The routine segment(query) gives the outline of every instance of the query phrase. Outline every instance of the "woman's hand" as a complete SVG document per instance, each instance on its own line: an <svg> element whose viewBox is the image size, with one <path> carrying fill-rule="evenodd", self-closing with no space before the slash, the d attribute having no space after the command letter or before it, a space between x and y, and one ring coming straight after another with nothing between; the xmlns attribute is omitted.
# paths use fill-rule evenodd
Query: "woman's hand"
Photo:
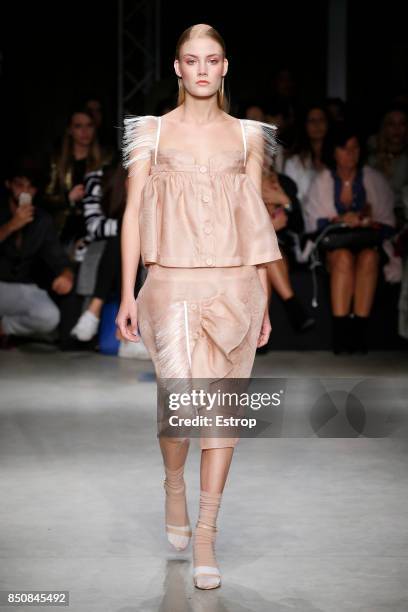
<svg viewBox="0 0 408 612"><path fill-rule="evenodd" d="M265 311L260 332L257 344L257 349L267 344L270 334L272 330L269 314L269 310L268 307Z"/></svg>
<svg viewBox="0 0 408 612"><path fill-rule="evenodd" d="M83 184L78 184L73 187L69 192L68 197L70 201L75 202L81 201L84 197L85 193L85 189Z"/></svg>
<svg viewBox="0 0 408 612"><path fill-rule="evenodd" d="M348 212L340 216L341 221L345 223L350 227L357 227L361 225L361 220L359 214L355 212Z"/></svg>
<svg viewBox="0 0 408 612"><path fill-rule="evenodd" d="M122 339L134 342L139 342L140 338L137 327L137 306L136 301L133 297L128 299L122 300L120 306L115 322L119 329ZM128 321L130 318L130 324Z"/></svg>

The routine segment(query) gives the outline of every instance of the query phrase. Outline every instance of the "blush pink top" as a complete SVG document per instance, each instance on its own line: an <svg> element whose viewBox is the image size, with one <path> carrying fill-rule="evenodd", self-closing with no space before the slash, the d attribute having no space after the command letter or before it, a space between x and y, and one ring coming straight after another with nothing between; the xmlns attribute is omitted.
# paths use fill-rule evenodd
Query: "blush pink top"
<svg viewBox="0 0 408 612"><path fill-rule="evenodd" d="M240 119L243 138L243 150L225 150L209 157L206 164L197 164L193 154L179 149L159 149L161 117L149 116L126 116L123 144L123 164L132 176L134 161L151 158L151 169L143 188L139 217L141 255L144 266L153 263L173 267L217 267L253 265L269 262L282 258L274 228L262 198L250 176L245 171L247 157L253 147L261 164L269 163L275 144L275 126L247 119Z"/></svg>

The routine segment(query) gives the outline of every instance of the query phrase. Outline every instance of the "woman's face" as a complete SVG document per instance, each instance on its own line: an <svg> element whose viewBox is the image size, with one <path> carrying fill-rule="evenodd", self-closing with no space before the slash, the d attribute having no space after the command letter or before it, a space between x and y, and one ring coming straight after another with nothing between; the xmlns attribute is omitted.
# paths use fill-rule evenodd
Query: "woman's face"
<svg viewBox="0 0 408 612"><path fill-rule="evenodd" d="M182 77L184 87L187 92L193 96L204 98L212 96L217 92L221 84L222 77L227 73L228 66L228 62L223 56L223 50L219 43L207 36L203 37L197 38L184 42L180 49L180 59L174 61L174 67L177 75Z"/></svg>
<svg viewBox="0 0 408 612"><path fill-rule="evenodd" d="M356 137L351 137L342 148L339 146L335 148L335 157L336 163L338 168L352 170L356 168L359 160L360 154L360 148L359 143Z"/></svg>
<svg viewBox="0 0 408 612"><path fill-rule="evenodd" d="M310 140L323 140L327 133L328 125L325 113L319 108L315 108L310 110L307 116L306 121L306 131L308 136Z"/></svg>
<svg viewBox="0 0 408 612"><path fill-rule="evenodd" d="M84 113L74 113L71 119L71 123L69 129L69 133L72 137L75 144L78 144L84 146L89 146L92 142L94 138L95 132L95 128L94 123L90 117Z"/></svg>
<svg viewBox="0 0 408 612"><path fill-rule="evenodd" d="M384 123L384 132L386 140L391 146L402 148L406 145L408 127L406 115L402 112L398 111L392 111L385 116Z"/></svg>

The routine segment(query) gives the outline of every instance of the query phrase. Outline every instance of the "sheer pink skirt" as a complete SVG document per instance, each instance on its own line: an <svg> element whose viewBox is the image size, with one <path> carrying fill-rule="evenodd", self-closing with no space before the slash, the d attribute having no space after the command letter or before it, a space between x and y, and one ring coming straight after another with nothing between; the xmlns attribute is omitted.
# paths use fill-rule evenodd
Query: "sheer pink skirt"
<svg viewBox="0 0 408 612"><path fill-rule="evenodd" d="M218 267L208 268L177 268L151 264L148 268L148 275L137 297L139 331L153 362L157 379L172 380L188 383L195 380L246 379L250 379L267 299L260 281L256 266ZM200 438L201 449L211 448L234 447L239 440L239 436L213 437L207 433ZM158 421L161 408L158 397ZM184 439L181 435L174 439L180 441ZM161 430L158 422L158 435Z"/></svg>

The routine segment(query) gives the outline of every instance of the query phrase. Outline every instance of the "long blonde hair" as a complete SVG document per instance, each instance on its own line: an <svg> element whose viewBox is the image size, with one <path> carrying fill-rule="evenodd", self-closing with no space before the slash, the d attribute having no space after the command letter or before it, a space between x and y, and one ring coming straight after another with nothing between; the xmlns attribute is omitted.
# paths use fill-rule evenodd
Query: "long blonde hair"
<svg viewBox="0 0 408 612"><path fill-rule="evenodd" d="M226 55L226 46L224 40L217 30L206 24L196 24L186 29L180 36L176 45L175 58L180 62L180 51L181 47L185 42L194 38L198 38L207 36L219 43L223 51L223 59ZM217 94L217 101L218 107L228 113L230 109L230 102L224 90L224 77L222 77L222 82ZM179 89L177 101L177 106L181 105L185 99L185 90L181 77L178 77L178 83Z"/></svg>

